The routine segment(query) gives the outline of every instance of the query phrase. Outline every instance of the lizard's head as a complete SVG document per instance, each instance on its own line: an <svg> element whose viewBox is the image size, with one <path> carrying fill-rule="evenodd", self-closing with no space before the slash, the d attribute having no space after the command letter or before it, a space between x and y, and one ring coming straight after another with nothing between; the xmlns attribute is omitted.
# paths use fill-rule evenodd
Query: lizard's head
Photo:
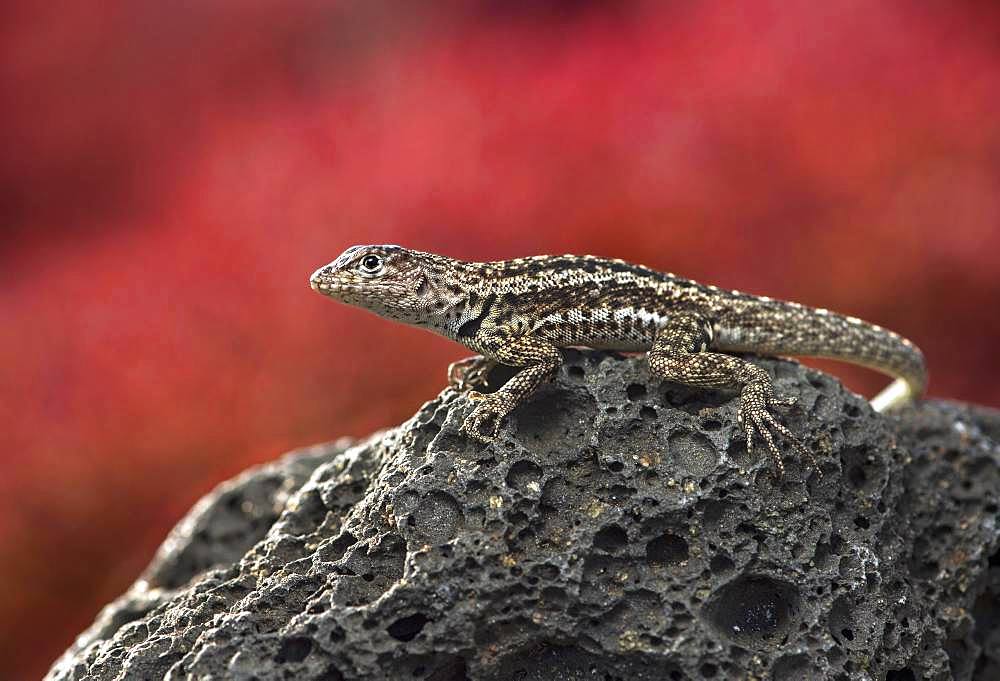
<svg viewBox="0 0 1000 681"><path fill-rule="evenodd" d="M426 323L433 309L441 306L435 295L436 288L429 281L440 270L441 262L447 259L391 245L359 245L349 248L332 262L316 270L310 278L311 287L318 292L341 302L366 309L387 318L413 324Z"/></svg>

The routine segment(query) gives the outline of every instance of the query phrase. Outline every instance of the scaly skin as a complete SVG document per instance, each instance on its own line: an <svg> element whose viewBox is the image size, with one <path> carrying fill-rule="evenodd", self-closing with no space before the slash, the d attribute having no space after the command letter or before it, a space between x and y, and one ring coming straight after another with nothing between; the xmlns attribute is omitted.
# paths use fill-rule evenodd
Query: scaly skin
<svg viewBox="0 0 1000 681"><path fill-rule="evenodd" d="M496 437L501 420L555 374L563 360L558 348L576 346L627 351L646 351L651 372L663 379L697 387L742 391L738 416L751 452L758 436L764 441L779 476L785 468L774 435L781 434L797 452L816 464L810 451L774 416L774 409L792 403L775 395L770 378L761 368L727 352L747 352L762 355L796 355L834 358L879 370L898 379L872 402L881 411L921 396L927 383L923 356L913 343L886 329L825 310L723 289L620 261L587 256L538 256L498 262L467 262L390 245L354 246L312 275L311 284L317 292L394 320L431 330L457 341L481 356L453 364L449 369L449 382L479 402L461 428L469 437L488 443ZM504 386L487 396L473 390L497 363L522 368Z"/></svg>

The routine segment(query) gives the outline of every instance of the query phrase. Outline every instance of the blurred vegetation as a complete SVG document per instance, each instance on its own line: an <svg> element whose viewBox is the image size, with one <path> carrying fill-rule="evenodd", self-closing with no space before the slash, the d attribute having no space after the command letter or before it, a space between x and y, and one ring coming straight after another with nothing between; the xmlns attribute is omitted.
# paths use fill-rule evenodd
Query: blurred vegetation
<svg viewBox="0 0 1000 681"><path fill-rule="evenodd" d="M547 2L344 3L300 0L182 3L42 3L14 0L2 25L0 160L0 319L0 428L6 445L0 452L0 655L6 678L36 678L106 602L130 584L166 531L201 494L236 471L296 446L397 423L444 385L446 363L465 354L459 346L331 303L308 291L307 274L352 243L392 242L476 260L563 251L617 256L733 288L829 307L878 322L913 338L929 355L932 394L1000 406L997 299L1000 292L1000 46L995 39L999 12L992 3L869 3L759 2L746 4ZM855 390L874 392L883 380L867 372L835 368Z"/></svg>

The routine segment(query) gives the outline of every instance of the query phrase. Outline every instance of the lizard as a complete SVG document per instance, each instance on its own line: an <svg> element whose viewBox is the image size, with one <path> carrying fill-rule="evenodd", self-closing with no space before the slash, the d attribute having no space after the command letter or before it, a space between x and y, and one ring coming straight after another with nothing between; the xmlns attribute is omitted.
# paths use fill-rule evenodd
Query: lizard
<svg viewBox="0 0 1000 681"><path fill-rule="evenodd" d="M760 437L780 478L785 470L776 436L781 435L793 450L819 470L812 452L775 416L776 409L792 406L795 398L778 396L767 371L732 352L769 356L807 356L832 358L878 370L896 379L870 402L876 411L885 411L919 398L926 388L927 372L922 352L909 340L882 327L821 308L721 288L616 259L577 255L537 256L494 262L464 261L394 245L356 245L311 274L310 286L321 294L399 322L424 328L459 342L478 355L452 364L448 369L449 384L477 402L460 427L461 433L484 444L496 440L502 420L559 370L562 363L560 348L577 347L646 353L650 372L658 378L702 389L724 389L740 391L737 419L751 457ZM483 395L487 374L499 363L519 369L499 390Z"/></svg>

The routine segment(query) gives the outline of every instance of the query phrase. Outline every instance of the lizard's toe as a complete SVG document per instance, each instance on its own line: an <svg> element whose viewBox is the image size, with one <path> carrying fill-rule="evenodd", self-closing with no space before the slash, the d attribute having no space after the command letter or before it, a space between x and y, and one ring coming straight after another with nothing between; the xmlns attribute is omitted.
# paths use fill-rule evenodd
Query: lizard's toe
<svg viewBox="0 0 1000 681"><path fill-rule="evenodd" d="M786 409L792 407L797 403L798 399L796 396L786 395L782 397L774 396L770 398L769 403L774 406L782 409Z"/></svg>
<svg viewBox="0 0 1000 681"><path fill-rule="evenodd" d="M770 424L766 418L771 415L765 410L741 409L740 420L744 434L748 456L753 457L756 451L756 439L758 435L765 443L768 455L771 459L777 477L783 477L784 469L781 453L777 446L772 433L769 429Z"/></svg>
<svg viewBox="0 0 1000 681"><path fill-rule="evenodd" d="M756 430L752 420L745 420L740 417L740 424L743 431L746 448L747 456L752 460L755 454L755 440Z"/></svg>
<svg viewBox="0 0 1000 681"><path fill-rule="evenodd" d="M503 415L491 407L488 402L482 402L465 420L460 431L476 441L487 443L495 441ZM479 399L485 399L480 394Z"/></svg>
<svg viewBox="0 0 1000 681"><path fill-rule="evenodd" d="M822 474L817 461L811 450L804 445L799 438L794 435L790 430L776 419L769 411L765 411L762 418L765 422L765 427L782 435L799 456L807 459L812 468L814 468L820 477Z"/></svg>
<svg viewBox="0 0 1000 681"><path fill-rule="evenodd" d="M753 455L755 435L759 435L764 442L778 478L783 477L784 469L782 452L777 445L774 434L781 434L796 453L806 459L819 474L819 466L811 451L803 445L791 431L776 419L769 408L772 404L786 406L794 403L795 398L776 398L761 391L750 388L749 393L744 395L738 413L738 419L743 429L746 438L748 454Z"/></svg>

